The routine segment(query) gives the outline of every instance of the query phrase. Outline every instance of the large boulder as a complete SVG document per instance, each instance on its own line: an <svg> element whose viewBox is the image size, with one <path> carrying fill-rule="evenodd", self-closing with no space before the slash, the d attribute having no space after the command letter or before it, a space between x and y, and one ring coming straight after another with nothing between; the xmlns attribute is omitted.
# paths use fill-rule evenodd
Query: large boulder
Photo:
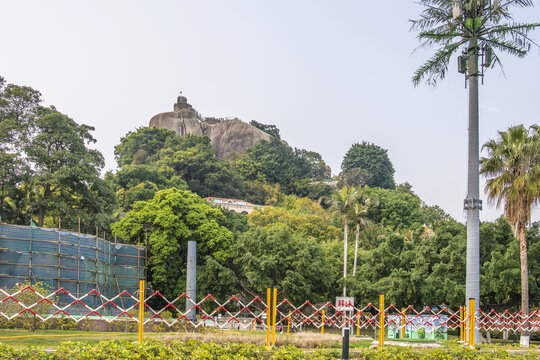
<svg viewBox="0 0 540 360"><path fill-rule="evenodd" d="M228 158L237 154L245 154L245 149L255 145L262 140L269 140L271 136L265 132L249 124L236 119L208 118L202 118L187 101L184 96L179 96L175 104L172 112L161 113L152 117L149 124L150 127L165 128L175 131L180 136L191 134L210 137L211 145L221 158Z"/></svg>

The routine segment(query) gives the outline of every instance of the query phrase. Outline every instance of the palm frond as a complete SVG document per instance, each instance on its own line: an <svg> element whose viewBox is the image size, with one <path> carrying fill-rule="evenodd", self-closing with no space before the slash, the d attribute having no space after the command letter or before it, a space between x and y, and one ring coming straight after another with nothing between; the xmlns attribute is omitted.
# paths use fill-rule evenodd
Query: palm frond
<svg viewBox="0 0 540 360"><path fill-rule="evenodd" d="M496 202L498 207L505 202L505 217L511 221L529 221L531 205L538 202L540 197L540 142L534 127L527 129L522 125L510 127L506 132L500 131L498 141L490 140L482 147L488 151L488 158L481 158L481 173L488 178L485 191L490 201Z"/></svg>
<svg viewBox="0 0 540 360"><path fill-rule="evenodd" d="M464 9L463 15L454 19L452 10L455 0L421 0L417 2L424 7L418 20L411 20L411 31L418 31L420 44L415 50L439 45L437 52L413 74L412 81L416 87L424 78L429 85L436 85L437 81L443 79L446 74L451 55L457 50L456 45L461 45L474 36L479 40L479 44L482 48L486 45L499 52L522 57L527 54L532 46L540 46L540 45L528 36L534 30L540 28L540 23L516 23L512 21L512 15L510 9L515 6L524 8L534 6L534 0L509 0L502 2L497 9L493 8L491 2L485 1L479 2L479 6L472 9ZM500 66L504 74L500 57L494 51L494 60L491 67ZM472 19L474 25L469 24ZM456 38L461 38L458 43ZM462 5L465 1L459 1ZM481 21L477 24L477 20Z"/></svg>
<svg viewBox="0 0 540 360"><path fill-rule="evenodd" d="M484 41L490 44L490 46L503 52L520 57L524 57L528 52L528 50L525 50L520 47L515 45L512 41L500 40L493 38L480 38L480 40Z"/></svg>
<svg viewBox="0 0 540 360"><path fill-rule="evenodd" d="M409 20L412 24L410 30L413 31L421 31L425 30L430 29L437 24L446 23L453 20L452 18L451 5L441 4L429 4L423 1L419 2L427 8L420 14L420 19L416 20Z"/></svg>
<svg viewBox="0 0 540 360"><path fill-rule="evenodd" d="M414 86L418 86L423 79L426 78L426 82L430 85L436 85L437 81L444 79L445 76L448 69L448 64L451 57L459 48L462 45L467 41L464 40L459 41L461 42L449 44L442 49L438 50L431 58L415 71L412 80Z"/></svg>

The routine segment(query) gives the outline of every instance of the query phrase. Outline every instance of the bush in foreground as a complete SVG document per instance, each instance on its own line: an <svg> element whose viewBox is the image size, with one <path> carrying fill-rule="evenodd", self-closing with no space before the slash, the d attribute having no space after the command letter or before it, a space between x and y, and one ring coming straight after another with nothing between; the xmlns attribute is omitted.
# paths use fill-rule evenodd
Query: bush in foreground
<svg viewBox="0 0 540 360"><path fill-rule="evenodd" d="M258 360L297 360L306 359L327 360L340 358L340 350L323 349L307 352L294 347L278 347L268 351L263 347L250 344L236 344L232 343L224 344L205 343L194 341L185 342L173 341L169 342L149 341L141 344L127 341L104 341L95 345L67 342L57 347L55 352L46 352L41 349L29 347L19 348L0 343L0 359L12 359L23 360L32 359L63 360L144 359L148 360L159 359L175 359L206 360L215 359L226 360L230 359L239 360L253 359ZM505 351L489 352L482 352L466 349L416 349L408 348L388 347L381 350L373 350L369 349L357 350L351 354L351 359L372 360L444 360L459 359L466 360L521 359L531 360L538 359L538 352L533 352L521 354L511 354Z"/></svg>

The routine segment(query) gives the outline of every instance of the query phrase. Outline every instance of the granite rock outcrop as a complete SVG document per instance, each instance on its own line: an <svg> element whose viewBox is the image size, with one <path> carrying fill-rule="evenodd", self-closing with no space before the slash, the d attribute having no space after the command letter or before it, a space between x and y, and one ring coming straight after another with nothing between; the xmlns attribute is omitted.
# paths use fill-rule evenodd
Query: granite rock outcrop
<svg viewBox="0 0 540 360"><path fill-rule="evenodd" d="M272 137L265 132L255 127L236 118L232 119L216 118L203 118L187 101L186 97L180 95L174 105L172 112L167 112L158 114L152 117L149 124L150 127L165 128L175 131L177 135L182 136L189 134L209 137L212 146L219 156L223 158L228 158L238 154L245 154L245 149L255 145L262 140L268 140Z"/></svg>

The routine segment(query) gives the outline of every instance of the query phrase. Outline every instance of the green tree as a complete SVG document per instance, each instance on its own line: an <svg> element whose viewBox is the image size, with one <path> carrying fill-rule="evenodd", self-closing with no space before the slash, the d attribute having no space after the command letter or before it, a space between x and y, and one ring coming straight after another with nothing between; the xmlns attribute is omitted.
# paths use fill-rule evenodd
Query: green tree
<svg viewBox="0 0 540 360"><path fill-rule="evenodd" d="M274 125L269 125L260 123L254 120L251 120L250 123L253 126L261 130L278 139L281 139L280 134L280 130Z"/></svg>
<svg viewBox="0 0 540 360"><path fill-rule="evenodd" d="M326 164L319 153L313 151L309 151L302 149L295 149L295 153L299 160L300 161L304 161L308 163L311 169L310 179L317 181L320 180L325 180L329 179L331 175L331 171L330 167Z"/></svg>
<svg viewBox="0 0 540 360"><path fill-rule="evenodd" d="M503 311L510 308L518 310L520 307L520 271L519 242L515 241L511 228L507 221L502 216L497 221L482 223L480 228L482 273L481 282L482 308L492 308Z"/></svg>
<svg viewBox="0 0 540 360"><path fill-rule="evenodd" d="M293 185L296 180L310 178L312 174L312 168L308 160L304 157L298 155L298 149L296 152L290 147L282 143L279 139L273 137L268 141L262 140L256 145L247 149L247 159L243 159L235 166L246 180L255 181L265 181L272 184L279 184L282 190L286 193L291 193L293 189Z"/></svg>
<svg viewBox="0 0 540 360"><path fill-rule="evenodd" d="M353 167L342 173L342 177L345 184L348 186L356 187L367 186L367 184L372 182L373 177L369 171L365 169L361 168L357 168Z"/></svg>
<svg viewBox="0 0 540 360"><path fill-rule="evenodd" d="M415 194L411 191L404 191L399 188L395 190L376 188L365 188L366 196L378 199L378 205L371 206L368 210L368 218L375 222L380 224L393 230L402 229L417 228L425 222L422 210L422 200Z"/></svg>
<svg viewBox="0 0 540 360"><path fill-rule="evenodd" d="M276 286L281 297L285 297L294 303L299 303L309 299L316 301L326 300L325 296L328 292L332 283L329 274L329 270L321 249L315 240L303 237L298 234L294 234L281 224L276 224L268 228L254 227L240 237L233 249L235 262L239 268L240 278L245 280L239 281L251 294L263 294L267 287Z"/></svg>
<svg viewBox="0 0 540 360"><path fill-rule="evenodd" d="M147 201L152 199L157 191L169 188L176 188L184 190L188 189L187 183L179 176L166 177L159 172L159 168L154 164L149 165L144 164L140 165L124 165L120 170L115 173L108 172L105 176L106 181L116 193L121 211L126 212L130 210L136 201Z"/></svg>
<svg viewBox="0 0 540 360"><path fill-rule="evenodd" d="M521 310L525 315L529 315L529 282L527 249L526 226L530 219L532 206L538 203L540 196L540 127L536 126L532 127L529 131L520 125L509 128L506 132L499 131L499 140L490 140L483 146L488 152L488 157L481 159L481 171L488 180L485 189L489 199L496 201L497 207L504 203L504 211L506 219L512 227L515 238L519 240L520 248L521 274ZM522 330L522 336L528 345L529 332Z"/></svg>
<svg viewBox="0 0 540 360"><path fill-rule="evenodd" d="M27 220L26 216L21 213L18 201L21 197L18 186L31 175L31 170L24 154L24 147L28 140L35 123L42 95L37 91L29 87L12 84L7 84L4 78L0 75L0 218L17 222L18 218L22 216Z"/></svg>
<svg viewBox="0 0 540 360"><path fill-rule="evenodd" d="M302 197L306 197L313 200L317 201L325 208L329 208L331 204L331 194L335 191L334 187L323 182L319 181L314 182L309 179L303 179L294 181L291 185L291 193L297 196Z"/></svg>
<svg viewBox="0 0 540 360"><path fill-rule="evenodd" d="M27 197L28 212L38 216L38 225L43 226L44 217L48 213L63 217L70 217L75 218L89 208L84 205L96 205L92 212L99 212L103 206L114 202L114 196L98 176L104 164L103 156L97 151L88 148L88 144L96 141L91 134L94 128L86 125L80 125L66 116L49 108L36 120L34 133L25 148L26 155L34 170L32 176L24 186ZM106 195L108 199L99 206L95 198Z"/></svg>
<svg viewBox="0 0 540 360"><path fill-rule="evenodd" d="M122 220L112 226L114 234L131 243L138 243L142 239L147 238L149 281L154 288L162 292L165 297L171 299L179 295L185 287L185 271L187 247L187 241L197 241L197 250L200 268L204 272L206 263L212 263L213 268L221 267L232 259L230 250L233 243L233 234L219 223L225 222L225 217L219 209L211 206L199 196L189 191L172 188L157 192L154 198L150 201L137 202ZM209 289L202 287L199 292ZM208 274L201 276L209 279Z"/></svg>
<svg viewBox="0 0 540 360"><path fill-rule="evenodd" d="M204 197L212 196L237 198L242 196L243 192L243 185L241 176L231 169L231 167L227 161L219 159L211 145L209 137L202 137L194 135L186 135L179 138L176 144L159 152L159 159L156 163L159 169L159 173L167 178L171 179L175 176L181 177L188 185L190 190Z"/></svg>
<svg viewBox="0 0 540 360"><path fill-rule="evenodd" d="M425 8L422 13L420 19L412 21L412 31L419 31L418 38L421 42L420 47L438 47L434 55L416 70L412 79L415 86L424 80L429 84L434 85L445 77L450 59L461 49L465 49L462 56L458 58L460 71L466 74L468 80L469 98L468 185L466 203L468 230L468 245L467 298L475 298L478 305L480 296L479 225L479 212L480 208L479 191L479 149L478 130L479 126L478 97L479 57L483 60L482 66L487 67L501 63L499 56L495 51L521 57L525 56L535 43L528 36L540 23L525 24L512 22L511 7L533 7L533 0L509 0L504 2L483 0L421 0L420 2ZM528 345L528 338L524 336L524 345ZM476 337L477 341L479 337L478 331Z"/></svg>
<svg viewBox="0 0 540 360"><path fill-rule="evenodd" d="M465 226L452 220L436 222L433 227L434 235L426 236L419 230L414 230L412 236L406 237L402 235L377 226L368 226L363 232L375 230L376 242L368 248L359 250L359 265L356 278L350 285L350 293L361 303L373 302L380 293L384 293L389 302L401 307L411 305L418 307L435 304L445 304L451 307L460 306L464 295L465 255Z"/></svg>
<svg viewBox="0 0 540 360"><path fill-rule="evenodd" d="M253 212L248 215L248 222L250 226L255 226L265 228L270 228L276 224L281 224L290 231L303 237L315 239L319 242L342 237L342 233L340 229L329 223L327 212L317 203L307 198L298 198L295 196L287 196L279 207L266 206L261 210Z"/></svg>
<svg viewBox="0 0 540 360"><path fill-rule="evenodd" d="M364 141L360 144L353 144L346 154L341 165L343 178L355 179L355 182L359 181L357 185L367 185L370 187L379 187L389 189L395 188L394 173L395 171L386 150L376 145Z"/></svg>
<svg viewBox="0 0 540 360"><path fill-rule="evenodd" d="M259 181L244 181L244 199L249 202L260 205L276 205L280 200L283 195L280 191L279 184L269 184L265 182Z"/></svg>
<svg viewBox="0 0 540 360"><path fill-rule="evenodd" d="M125 136L121 138L120 143L115 148L114 153L119 166L134 164L134 165L151 163L157 160L157 154L163 149L172 146L178 142L180 138L174 131L160 128L141 127L132 132L128 132Z"/></svg>

